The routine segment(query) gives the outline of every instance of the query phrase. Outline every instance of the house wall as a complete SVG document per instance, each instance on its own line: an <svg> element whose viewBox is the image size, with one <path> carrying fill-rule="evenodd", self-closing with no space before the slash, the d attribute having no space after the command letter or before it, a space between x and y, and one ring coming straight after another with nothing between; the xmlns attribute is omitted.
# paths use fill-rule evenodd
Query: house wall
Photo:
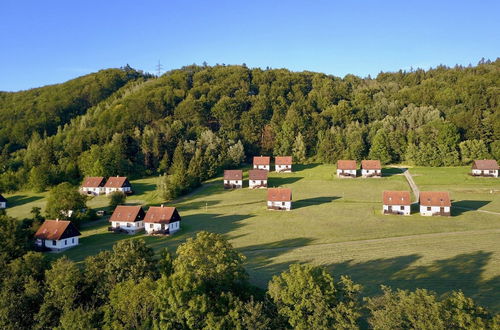
<svg viewBox="0 0 500 330"><path fill-rule="evenodd" d="M427 206L424 206L420 205L420 214L426 216L432 216L432 215L437 213L438 214L440 213L440 209L442 209L438 206L431 206L431 210L429 211ZM449 213L450 211L450 207L444 207L444 211L445 213Z"/></svg>
<svg viewBox="0 0 500 330"><path fill-rule="evenodd" d="M255 186L260 186L265 185L263 186L267 187L267 180L249 180L249 187L252 188L257 187Z"/></svg>
<svg viewBox="0 0 500 330"><path fill-rule="evenodd" d="M380 175L381 175L381 170L370 170L362 169L362 176L373 175L373 174Z"/></svg>
<svg viewBox="0 0 500 330"><path fill-rule="evenodd" d="M239 188L241 188L243 184L243 180L224 180L224 184L227 185L227 184L231 185L235 185Z"/></svg>
<svg viewBox="0 0 500 330"><path fill-rule="evenodd" d="M85 193L91 193L95 195L98 195L104 193L104 187L82 187L82 191Z"/></svg>
<svg viewBox="0 0 500 330"><path fill-rule="evenodd" d="M79 238L77 235L76 237L66 238L68 239L56 240L45 240L45 246L50 249L55 251L70 248L78 245L79 243ZM43 240L37 239L35 243L39 246L42 246L42 241Z"/></svg>
<svg viewBox="0 0 500 330"><path fill-rule="evenodd" d="M275 171L278 172L292 172L292 166L290 165L276 165L275 167Z"/></svg>
<svg viewBox="0 0 500 330"><path fill-rule="evenodd" d="M170 234L174 233L180 229L180 221L176 221L169 224L151 223L145 223L145 229L148 234L149 234L154 231L165 230L169 229Z"/></svg>
<svg viewBox="0 0 500 330"><path fill-rule="evenodd" d="M121 228L121 229L133 232L142 230L144 229L144 225L143 221L129 222L117 222L113 221L111 225L114 228Z"/></svg>
<svg viewBox="0 0 500 330"><path fill-rule="evenodd" d="M476 175L480 175L484 174L489 175L493 175L494 177L498 177L498 170L484 170L484 171L476 169L472 169L472 174Z"/></svg>
<svg viewBox="0 0 500 330"><path fill-rule="evenodd" d="M343 171L339 169L337 169L337 176L341 176L342 171L345 174L350 174L354 176L356 176L356 170L343 170Z"/></svg>
<svg viewBox="0 0 500 330"><path fill-rule="evenodd" d="M105 190L106 195L107 195L111 193L116 191L120 191L124 193L130 192L131 191L131 187L112 188L107 187Z"/></svg>
<svg viewBox="0 0 500 330"><path fill-rule="evenodd" d="M283 208L287 210L291 210L291 202L289 201L285 202L273 201L268 201L267 204L268 208L277 207Z"/></svg>
<svg viewBox="0 0 500 330"><path fill-rule="evenodd" d="M6 202L0 202L0 209L5 209L6 207Z"/></svg>
<svg viewBox="0 0 500 330"><path fill-rule="evenodd" d="M392 212L397 212L403 215L410 215L411 213L411 209L410 205L391 205ZM389 205L383 205L383 211L388 211L389 209ZM403 209L400 208L403 207Z"/></svg>
<svg viewBox="0 0 500 330"><path fill-rule="evenodd" d="M253 165L253 168L256 169L260 169L269 171L270 170L270 166L268 165Z"/></svg>

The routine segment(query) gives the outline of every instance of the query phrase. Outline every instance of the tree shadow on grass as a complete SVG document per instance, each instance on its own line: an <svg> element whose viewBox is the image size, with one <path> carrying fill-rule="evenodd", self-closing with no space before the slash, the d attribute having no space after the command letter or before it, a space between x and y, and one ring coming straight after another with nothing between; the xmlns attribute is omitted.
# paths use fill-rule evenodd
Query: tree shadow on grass
<svg viewBox="0 0 500 330"><path fill-rule="evenodd" d="M42 196L32 196L20 195L17 195L13 196L8 197L10 198L6 198L7 200L7 206L10 207L18 206L30 203L39 200L43 198Z"/></svg>
<svg viewBox="0 0 500 330"><path fill-rule="evenodd" d="M385 168L386 167L382 168L382 177L388 177L396 175L402 175L408 169L404 168L399 168L389 167Z"/></svg>
<svg viewBox="0 0 500 330"><path fill-rule="evenodd" d="M310 164L294 164L292 168L294 172L298 172L314 168L320 165L320 163L314 163Z"/></svg>
<svg viewBox="0 0 500 330"><path fill-rule="evenodd" d="M268 180L268 186L269 188L278 187L286 185L292 184L304 178L302 177L270 177Z"/></svg>
<svg viewBox="0 0 500 330"><path fill-rule="evenodd" d="M341 198L337 196L330 196L328 197L324 196L326 197L316 197L305 199L303 199L293 202L293 209L298 209L311 206L317 206L323 204L329 203L337 199Z"/></svg>
<svg viewBox="0 0 500 330"><path fill-rule="evenodd" d="M132 196L136 195L140 195L148 192L155 191L157 187L156 188L156 184L150 183L133 183L132 185L132 189L134 193Z"/></svg>
<svg viewBox="0 0 500 330"><path fill-rule="evenodd" d="M456 201L452 203L452 207L451 209L452 215L460 215L463 213L477 210L490 203L490 201L476 200L464 200L460 201Z"/></svg>

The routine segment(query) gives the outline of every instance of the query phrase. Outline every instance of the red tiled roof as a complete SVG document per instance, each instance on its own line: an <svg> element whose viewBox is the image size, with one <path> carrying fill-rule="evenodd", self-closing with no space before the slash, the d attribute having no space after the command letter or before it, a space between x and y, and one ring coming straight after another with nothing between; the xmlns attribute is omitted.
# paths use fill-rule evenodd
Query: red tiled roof
<svg viewBox="0 0 500 330"><path fill-rule="evenodd" d="M105 178L103 177L85 177L85 178L82 184L82 187L88 187L92 188L103 187L105 182Z"/></svg>
<svg viewBox="0 0 500 330"><path fill-rule="evenodd" d="M141 206L134 206L119 205L115 209L112 215L109 220L111 222L115 221L118 222L134 222L139 221L143 219L145 214Z"/></svg>
<svg viewBox="0 0 500 330"><path fill-rule="evenodd" d="M425 192L420 192L419 201L420 205L425 206L451 206L451 201L448 192L443 192L423 191Z"/></svg>
<svg viewBox="0 0 500 330"><path fill-rule="evenodd" d="M411 201L410 192L408 191L384 191L383 194L383 204L386 205L411 205Z"/></svg>
<svg viewBox="0 0 500 330"><path fill-rule="evenodd" d="M249 180L267 180L268 178L268 171L264 170L254 169L256 170L249 170Z"/></svg>
<svg viewBox="0 0 500 330"><path fill-rule="evenodd" d="M159 207L150 207L148 210L144 219L144 223L168 223L182 220L178 212L175 207L167 207L161 206Z"/></svg>
<svg viewBox="0 0 500 330"><path fill-rule="evenodd" d="M227 180L242 180L243 176L243 174L242 170L224 170L224 179Z"/></svg>
<svg viewBox="0 0 500 330"><path fill-rule="evenodd" d="M107 181L104 187L109 188L119 188L123 187L130 186L130 184L128 181L127 177L110 177Z"/></svg>
<svg viewBox="0 0 500 330"><path fill-rule="evenodd" d="M269 165L270 163L270 157L268 156L255 156L253 159L253 165Z"/></svg>
<svg viewBox="0 0 500 330"><path fill-rule="evenodd" d="M354 160L338 160L337 165L337 169L346 170L356 170L357 166L356 161Z"/></svg>
<svg viewBox="0 0 500 330"><path fill-rule="evenodd" d="M268 201L291 201L292 199L292 190L289 188L269 188L268 191Z"/></svg>
<svg viewBox="0 0 500 330"><path fill-rule="evenodd" d="M74 224L71 223L71 221L53 220L45 220L35 234L35 238L49 240L58 240L71 237L80 236L81 234L77 229Z"/></svg>
<svg viewBox="0 0 500 330"><path fill-rule="evenodd" d="M292 156L278 156L276 157L275 158L275 165L292 165Z"/></svg>
<svg viewBox="0 0 500 330"><path fill-rule="evenodd" d="M362 160L361 163L361 167L362 169L371 170L381 170L381 164L379 160Z"/></svg>
<svg viewBox="0 0 500 330"><path fill-rule="evenodd" d="M473 169L484 170L498 170L499 168L499 166L496 160L475 160L472 167Z"/></svg>

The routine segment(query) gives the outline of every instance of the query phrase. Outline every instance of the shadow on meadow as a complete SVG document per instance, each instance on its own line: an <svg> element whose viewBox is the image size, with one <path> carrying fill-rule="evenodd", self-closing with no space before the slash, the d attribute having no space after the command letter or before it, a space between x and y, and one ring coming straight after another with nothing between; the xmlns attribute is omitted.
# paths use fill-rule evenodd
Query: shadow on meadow
<svg viewBox="0 0 500 330"><path fill-rule="evenodd" d="M476 200L462 200L460 201L456 201L452 202L452 215L460 215L464 213L477 210L490 203L490 201Z"/></svg>
<svg viewBox="0 0 500 330"><path fill-rule="evenodd" d="M133 182L132 187L134 194L131 196L137 195L141 195L145 193L151 192L156 190L156 184L150 183Z"/></svg>
<svg viewBox="0 0 500 330"><path fill-rule="evenodd" d="M34 196L18 195L14 195L16 196L11 196L7 198L7 203L8 207L20 206L26 204L45 198L42 196Z"/></svg>
<svg viewBox="0 0 500 330"><path fill-rule="evenodd" d="M268 180L268 187L271 188L276 187L280 187L286 185L292 184L304 178L302 177L270 177Z"/></svg>
<svg viewBox="0 0 500 330"><path fill-rule="evenodd" d="M293 209L298 209L311 206L316 206L332 202L336 200L341 198L337 196L332 196L330 197L316 197L298 200L293 203Z"/></svg>
<svg viewBox="0 0 500 330"><path fill-rule="evenodd" d="M390 177L396 175L401 175L408 170L405 168L400 168L388 167L386 168L382 168L382 177Z"/></svg>
<svg viewBox="0 0 500 330"><path fill-rule="evenodd" d="M298 172L306 170L312 169L322 164L318 163L313 163L311 164L294 164L293 166L293 170L294 172Z"/></svg>

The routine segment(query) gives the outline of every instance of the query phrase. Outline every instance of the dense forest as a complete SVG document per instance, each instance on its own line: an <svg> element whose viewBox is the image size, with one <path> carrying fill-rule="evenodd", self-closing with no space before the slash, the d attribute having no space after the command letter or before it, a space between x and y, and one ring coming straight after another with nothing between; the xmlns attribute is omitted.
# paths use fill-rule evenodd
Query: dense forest
<svg viewBox="0 0 500 330"><path fill-rule="evenodd" d="M293 155L297 162L321 162L332 163L341 158L361 160L367 158L380 159L384 164L402 162L432 166L450 166L470 163L472 159L489 157L500 159L500 58L493 62L483 60L476 66L450 68L442 66L426 71L421 69L380 74L375 78L361 78L351 75L341 78L313 72L293 72L283 69L250 69L245 66L189 66L154 77L127 67L102 71L61 84L15 93L0 93L0 191L11 191L26 188L38 190L66 181L78 183L84 175L127 175L132 177L168 173L164 178L165 198L171 198L228 167L235 166L257 154Z"/></svg>
<svg viewBox="0 0 500 330"><path fill-rule="evenodd" d="M115 244L112 250L106 250L85 259L80 265L64 257L53 259L39 252L29 251L29 242L33 233L32 228L41 220L35 211L33 218L21 221L0 214L0 328L5 329L219 329L352 329L369 327L373 329L499 329L500 315L495 315L479 305L459 291L438 295L422 288L412 291L382 287L382 295L362 299L362 287L345 276L334 277L323 267L301 264L291 264L287 270L273 277L265 291L250 284L244 265L245 257L236 250L219 234L200 232L180 245L174 255L165 249L158 257L143 239L122 240Z"/></svg>

